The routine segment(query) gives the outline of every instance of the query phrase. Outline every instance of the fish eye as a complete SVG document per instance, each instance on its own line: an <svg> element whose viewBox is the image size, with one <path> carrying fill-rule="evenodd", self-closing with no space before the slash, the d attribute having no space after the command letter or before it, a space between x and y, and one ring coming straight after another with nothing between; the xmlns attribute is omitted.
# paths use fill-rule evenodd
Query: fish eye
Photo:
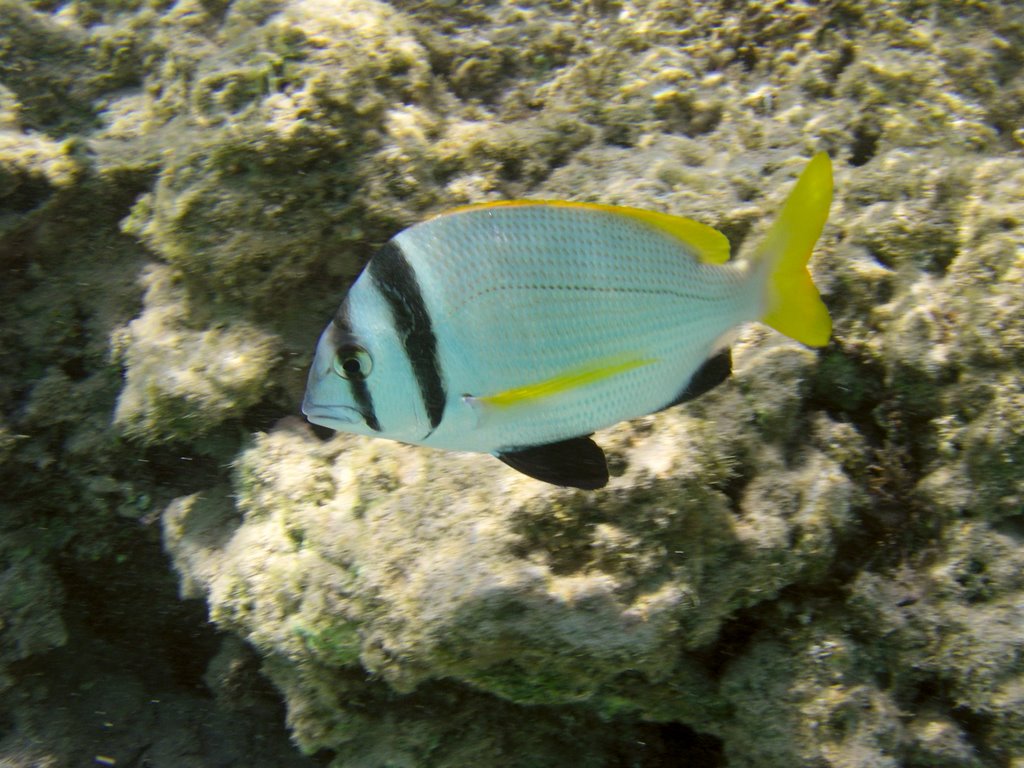
<svg viewBox="0 0 1024 768"><path fill-rule="evenodd" d="M333 369L342 378L359 381L365 379L372 369L372 359L367 351L361 347L353 344L347 344L338 348L333 363Z"/></svg>

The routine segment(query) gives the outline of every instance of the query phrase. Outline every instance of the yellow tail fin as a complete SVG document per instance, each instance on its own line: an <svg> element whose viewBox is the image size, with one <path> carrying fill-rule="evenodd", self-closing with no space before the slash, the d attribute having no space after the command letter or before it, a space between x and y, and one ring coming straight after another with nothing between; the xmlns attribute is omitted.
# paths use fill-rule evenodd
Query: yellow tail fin
<svg viewBox="0 0 1024 768"><path fill-rule="evenodd" d="M761 321L780 332L808 346L825 346L831 335L831 318L807 270L807 262L826 222L832 197L832 175L830 158L822 151L813 157L800 176L754 259L761 262L767 275L765 311Z"/></svg>

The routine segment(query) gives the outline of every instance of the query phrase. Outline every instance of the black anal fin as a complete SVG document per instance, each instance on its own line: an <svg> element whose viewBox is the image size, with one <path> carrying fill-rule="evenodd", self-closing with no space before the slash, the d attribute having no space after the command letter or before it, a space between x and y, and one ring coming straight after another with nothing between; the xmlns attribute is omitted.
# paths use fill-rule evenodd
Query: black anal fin
<svg viewBox="0 0 1024 768"><path fill-rule="evenodd" d="M604 452L589 436L582 436L558 442L496 453L497 458L514 469L535 479L560 486L591 490L604 487L610 479Z"/></svg>
<svg viewBox="0 0 1024 768"><path fill-rule="evenodd" d="M729 348L725 348L706 360L691 377L689 382L675 399L665 406L662 410L676 406L699 397L725 381L731 373L731 352Z"/></svg>

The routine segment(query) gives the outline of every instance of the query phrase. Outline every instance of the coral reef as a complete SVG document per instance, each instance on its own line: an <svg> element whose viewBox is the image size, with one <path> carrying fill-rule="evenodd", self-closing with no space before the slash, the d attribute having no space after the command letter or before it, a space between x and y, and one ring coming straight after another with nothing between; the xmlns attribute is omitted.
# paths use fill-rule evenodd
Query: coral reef
<svg viewBox="0 0 1024 768"><path fill-rule="evenodd" d="M137 0L63 3L0 0L0 489L0 720L0 764L146 763L151 765L522 766L937 766L983 768L1024 765L1024 517L1024 57L1024 23L1013 4L849 0L828 4L637 1L430 3L413 0ZM608 490L591 494L547 488L489 459L315 432L295 416L315 336L372 250L401 227L452 204L526 196L636 205L689 215L722 229L739 255L759 240L808 155L824 148L836 163L836 203L811 267L836 322L832 344L812 352L753 325L734 340L734 377L699 400L603 433L614 476ZM308 757L289 750L279 726L283 719Z"/></svg>
<svg viewBox="0 0 1024 768"><path fill-rule="evenodd" d="M18 549L3 552L3 570L0 574L0 604L5 609L0 627L0 688L6 688L14 683L7 671L10 664L63 645L66 641L66 630L61 615L63 596L60 583L50 566L31 556L31 546L25 543Z"/></svg>
<svg viewBox="0 0 1024 768"><path fill-rule="evenodd" d="M261 399L275 362L276 337L250 324L237 320L224 327L193 317L191 302L168 267L151 268L140 281L146 288L143 312L123 330L113 344L115 359L122 360L127 372L114 414L114 422L127 434L145 441L161 441L199 437L230 417L241 413Z"/></svg>

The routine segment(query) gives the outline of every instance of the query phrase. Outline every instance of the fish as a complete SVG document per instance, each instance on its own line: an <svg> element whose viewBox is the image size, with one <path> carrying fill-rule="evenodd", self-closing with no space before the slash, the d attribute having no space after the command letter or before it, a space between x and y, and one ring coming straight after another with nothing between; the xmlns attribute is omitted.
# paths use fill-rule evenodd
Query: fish
<svg viewBox="0 0 1024 768"><path fill-rule="evenodd" d="M559 486L595 491L610 482L606 455L593 439L595 431L695 399L727 380L732 368L729 346L740 326L757 321L809 347L825 347L831 335L831 317L806 267L830 211L833 184L830 158L823 151L808 161L763 240L743 259L730 259L730 241L719 230L691 219L645 209L571 201L515 200L460 206L415 224L389 239L369 260L317 342L301 410L311 423L335 430L448 450L491 454L522 474Z"/></svg>

